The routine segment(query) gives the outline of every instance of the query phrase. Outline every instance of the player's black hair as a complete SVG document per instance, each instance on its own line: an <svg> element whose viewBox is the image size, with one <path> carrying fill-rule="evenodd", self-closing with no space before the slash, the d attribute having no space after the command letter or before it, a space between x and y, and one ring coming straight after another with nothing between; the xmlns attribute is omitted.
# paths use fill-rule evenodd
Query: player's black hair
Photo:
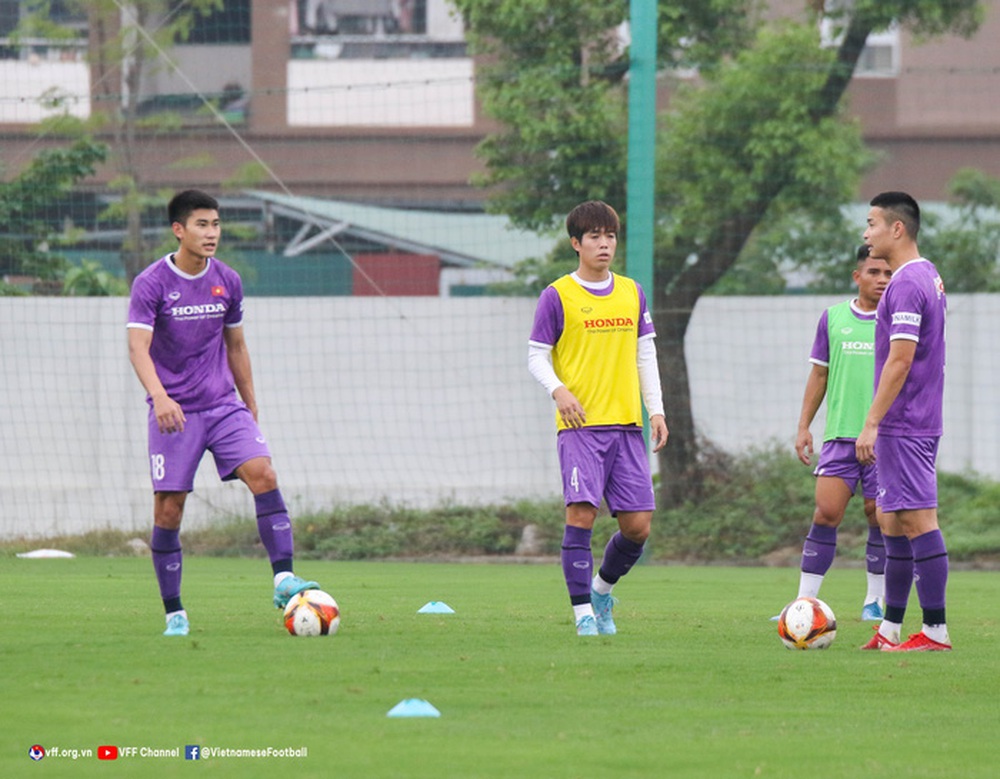
<svg viewBox="0 0 1000 779"><path fill-rule="evenodd" d="M580 241L584 234L594 230L603 230L617 234L620 230L620 220L616 211L609 205L601 201L596 200L582 203L574 208L567 217L566 224L568 235Z"/></svg>
<svg viewBox="0 0 1000 779"><path fill-rule="evenodd" d="M919 231L920 223L920 209L915 199L905 192L889 191L876 195L870 202L869 206L882 208L890 222L900 221L911 238L915 240Z"/></svg>
<svg viewBox="0 0 1000 779"><path fill-rule="evenodd" d="M185 224L193 211L204 209L219 211L219 205L217 200L203 191L192 189L180 192L171 199L168 206L168 217L171 225L175 223Z"/></svg>
<svg viewBox="0 0 1000 779"><path fill-rule="evenodd" d="M856 251L856 261L859 266L865 262L869 257L870 247L866 244L861 244Z"/></svg>

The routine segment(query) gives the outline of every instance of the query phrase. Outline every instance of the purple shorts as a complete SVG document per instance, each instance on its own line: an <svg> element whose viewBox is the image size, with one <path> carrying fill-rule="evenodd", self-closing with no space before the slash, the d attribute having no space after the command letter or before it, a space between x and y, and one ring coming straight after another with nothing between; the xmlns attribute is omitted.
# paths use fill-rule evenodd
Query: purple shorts
<svg viewBox="0 0 1000 779"><path fill-rule="evenodd" d="M641 429L597 428L582 428L562 431L557 435L557 449L561 467L565 504L585 502L599 508L603 497L614 517L620 512L641 512L655 510L655 499L646 446Z"/></svg>
<svg viewBox="0 0 1000 779"><path fill-rule="evenodd" d="M899 437L879 435L875 443L876 466L879 486L877 505L885 514L903 510L917 510L937 507L937 483L935 465L940 437Z"/></svg>
<svg viewBox="0 0 1000 779"><path fill-rule="evenodd" d="M816 468L813 473L816 477L839 477L845 482L852 494L856 494L858 482L862 485L862 496L867 499L875 499L878 492L877 473L874 465L862 465L857 459L855 439L834 439L823 443Z"/></svg>
<svg viewBox="0 0 1000 779"><path fill-rule="evenodd" d="M149 414L148 441L151 476L155 492L189 492L193 489L195 474L205 451L211 451L220 477L224 480L236 479L235 471L240 465L254 458L271 456L265 439L251 413L243 403L234 403L201 412L186 412L184 431L180 433L160 433L152 409Z"/></svg>

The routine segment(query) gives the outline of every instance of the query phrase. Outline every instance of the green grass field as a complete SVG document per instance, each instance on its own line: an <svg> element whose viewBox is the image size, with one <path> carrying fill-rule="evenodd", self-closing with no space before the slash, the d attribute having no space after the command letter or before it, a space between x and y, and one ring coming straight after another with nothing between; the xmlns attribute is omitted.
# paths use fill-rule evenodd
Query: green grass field
<svg viewBox="0 0 1000 779"><path fill-rule="evenodd" d="M183 596L193 624L188 638L166 638L150 560L111 557L46 560L0 559L3 685L0 776L303 776L376 779L383 777L959 777L994 777L1000 707L996 573L954 571L949 584L949 619L955 652L899 655L858 651L872 628L859 620L864 570L833 569L821 593L840 618L837 640L826 652L784 650L769 619L794 593L799 575L794 569L640 566L618 587L617 637L576 638L558 565L302 562L299 573L316 579L342 603L343 626L333 639L289 637L270 602L270 577L264 560L187 557ZM185 745L227 749L307 749L307 756L184 760ZM441 711L441 718L388 718L389 709L408 698L424 698ZM36 764L27 757L31 745L81 751L78 760L50 755ZM180 749L180 757L131 757L123 748ZM444 601L457 611L452 615L416 614L430 600ZM108 744L122 749L116 762L97 760L97 746ZM906 629L920 629L914 594Z"/></svg>

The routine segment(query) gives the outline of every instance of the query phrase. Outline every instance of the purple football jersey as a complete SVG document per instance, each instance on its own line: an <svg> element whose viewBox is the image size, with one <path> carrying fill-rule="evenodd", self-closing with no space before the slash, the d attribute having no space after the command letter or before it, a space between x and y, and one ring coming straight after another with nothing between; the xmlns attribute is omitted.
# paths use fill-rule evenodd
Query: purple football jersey
<svg viewBox="0 0 1000 779"><path fill-rule="evenodd" d="M899 394L879 425L879 432L886 435L930 437L943 435L942 413L944 380L946 299L943 281L934 265L925 259L920 258L907 263L895 271L878 305L875 342L875 383L876 389L888 356L891 340L902 339L914 340L917 345L911 369Z"/></svg>
<svg viewBox="0 0 1000 779"><path fill-rule="evenodd" d="M243 293L241 279L236 272L215 258L209 258L206 268L195 277L178 270L169 254L150 265L133 281L127 327L149 329L153 334L150 354L160 379L169 396L186 411L203 411L233 398L235 391L234 379L228 364L223 332L224 328L242 325Z"/></svg>
<svg viewBox="0 0 1000 779"><path fill-rule="evenodd" d="M828 366L830 361L828 318L829 309L825 309L822 313L819 321L817 327L813 345L810 354L810 362L823 366Z"/></svg>
<svg viewBox="0 0 1000 779"><path fill-rule="evenodd" d="M826 308L822 313L818 323L812 348L810 352L809 361L820 366L829 366L831 362L830 344L831 340L829 320L830 308ZM875 312L866 312L857 307L856 299L850 303L850 309L852 313L858 320L871 322L875 317Z"/></svg>
<svg viewBox="0 0 1000 779"><path fill-rule="evenodd" d="M529 342L541 345L555 346L562 334L564 323L562 301L557 290L550 285L540 294ZM647 336L656 335L651 314L648 309L645 294L640 284L636 283L639 299L639 320L637 337L641 338ZM614 288L614 273L611 282L605 289L594 289L589 286L585 287L594 295L602 296L610 294Z"/></svg>

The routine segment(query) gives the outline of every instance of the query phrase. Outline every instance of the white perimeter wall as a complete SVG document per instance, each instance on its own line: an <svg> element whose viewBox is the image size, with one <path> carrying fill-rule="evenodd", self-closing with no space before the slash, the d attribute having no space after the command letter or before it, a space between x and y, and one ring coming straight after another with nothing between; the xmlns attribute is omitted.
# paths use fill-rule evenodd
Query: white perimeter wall
<svg viewBox="0 0 1000 779"><path fill-rule="evenodd" d="M551 402L526 371L526 343L535 303L528 299L472 298L267 298L247 300L246 331L252 354L263 430L269 437L283 492L295 515L341 503L478 503L559 495ZM0 537L49 535L109 527L149 532L151 499L146 462L146 405L126 356L125 299L0 298ZM696 423L705 435L730 452L777 441L791 450L816 322L822 309L840 299L827 297L704 298L698 305L686 340ZM996 441L1000 414L994 389L1000 370L996 344L1000 339L1000 296L950 295L945 435L938 464L949 471L973 470L1000 479L1000 455ZM185 526L197 526L225 516L252 516L252 501L242 484L220 484L209 456L205 458L189 501ZM822 412L812 428L818 440L822 433Z"/></svg>

